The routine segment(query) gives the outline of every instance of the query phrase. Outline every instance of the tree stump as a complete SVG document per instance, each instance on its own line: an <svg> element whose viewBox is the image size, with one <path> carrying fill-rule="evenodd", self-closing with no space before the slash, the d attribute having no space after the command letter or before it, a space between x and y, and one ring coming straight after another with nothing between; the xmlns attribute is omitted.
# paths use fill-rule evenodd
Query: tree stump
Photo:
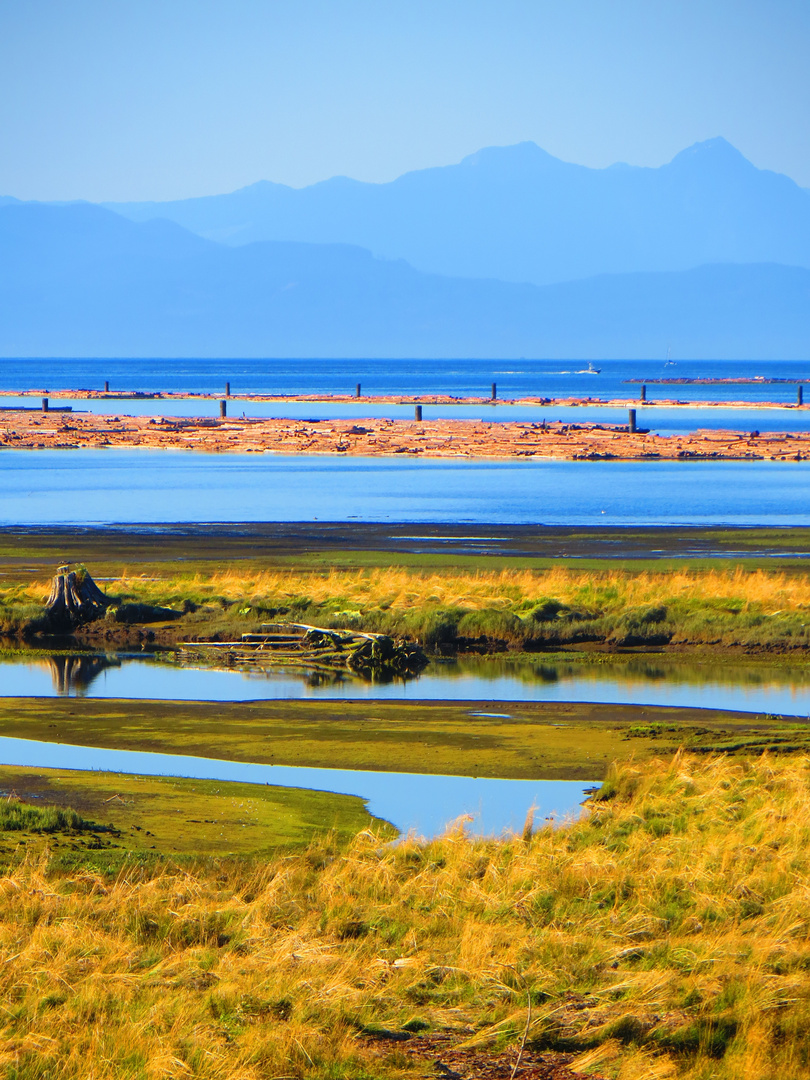
<svg viewBox="0 0 810 1080"><path fill-rule="evenodd" d="M46 616L54 627L71 628L94 620L103 616L110 602L96 585L88 571L82 567L72 570L67 566L60 566L53 579L51 592L46 605Z"/></svg>

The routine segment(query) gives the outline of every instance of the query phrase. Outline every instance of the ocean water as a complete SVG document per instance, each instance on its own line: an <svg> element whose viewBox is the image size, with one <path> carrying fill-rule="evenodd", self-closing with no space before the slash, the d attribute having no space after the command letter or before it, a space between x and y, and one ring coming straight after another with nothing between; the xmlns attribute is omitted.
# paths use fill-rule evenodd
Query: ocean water
<svg viewBox="0 0 810 1080"><path fill-rule="evenodd" d="M784 378L810 383L810 361L678 361L667 365L663 357L646 360L606 360L592 363L600 374L591 373L588 362L533 359L514 361L467 359L261 359L93 359L0 358L0 390L102 389L106 380L114 391L172 391L222 393L227 380L233 393L354 393L358 381L366 394L416 394L489 395L492 381L497 383L499 397L542 396L589 396L608 399L638 391L624 380L667 377ZM793 402L797 398L795 385L648 386L648 397L675 397L681 400L736 400Z"/></svg>
<svg viewBox="0 0 810 1080"><path fill-rule="evenodd" d="M185 451L103 449L99 450L7 450L0 452L0 525L73 524L77 525L182 522L328 521L502 523L609 525L806 525L810 524L810 462L566 462L523 459L510 461L341 457L336 455L213 454Z"/></svg>

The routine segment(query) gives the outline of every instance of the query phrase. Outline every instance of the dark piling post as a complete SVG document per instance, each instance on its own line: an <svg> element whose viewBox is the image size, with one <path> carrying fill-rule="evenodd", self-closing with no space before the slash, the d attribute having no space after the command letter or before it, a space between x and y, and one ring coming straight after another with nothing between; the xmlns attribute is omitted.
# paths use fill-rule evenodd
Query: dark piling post
<svg viewBox="0 0 810 1080"><path fill-rule="evenodd" d="M797 388L797 406L803 406L803 386L799 385Z"/></svg>
<svg viewBox="0 0 810 1080"><path fill-rule="evenodd" d="M219 404L219 408L220 418L225 418L227 414L227 404L226 400L220 400Z"/></svg>
<svg viewBox="0 0 810 1080"><path fill-rule="evenodd" d="M356 398L360 398L361 396L361 384L357 382L356 387Z"/></svg>
<svg viewBox="0 0 810 1080"><path fill-rule="evenodd" d="M414 417L415 421L422 421L422 405L415 405L415 415Z"/></svg>
<svg viewBox="0 0 810 1080"><path fill-rule="evenodd" d="M42 412L49 412L49 399L46 397L42 397Z"/></svg>
<svg viewBox="0 0 810 1080"><path fill-rule="evenodd" d="M109 393L109 381L105 380L104 387L104 391L105 393Z"/></svg>
<svg viewBox="0 0 810 1080"><path fill-rule="evenodd" d="M225 397L228 398L230 397L230 383L228 380L225 384Z"/></svg>
<svg viewBox="0 0 810 1080"><path fill-rule="evenodd" d="M629 433L636 433L636 409L629 409L629 422L628 427Z"/></svg>
<svg viewBox="0 0 810 1080"><path fill-rule="evenodd" d="M642 402L646 402L646 385L642 384L640 388L640 392L639 399Z"/></svg>
<svg viewBox="0 0 810 1080"><path fill-rule="evenodd" d="M491 386L491 400L496 400L497 396L497 387L494 381Z"/></svg>

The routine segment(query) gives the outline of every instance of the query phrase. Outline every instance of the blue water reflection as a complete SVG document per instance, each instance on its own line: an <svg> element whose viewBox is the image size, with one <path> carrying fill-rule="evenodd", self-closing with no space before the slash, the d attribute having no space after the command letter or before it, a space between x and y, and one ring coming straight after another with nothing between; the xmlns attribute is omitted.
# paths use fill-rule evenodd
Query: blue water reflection
<svg viewBox="0 0 810 1080"><path fill-rule="evenodd" d="M332 455L214 454L180 451L119 450L0 451L0 525L263 521L488 522L576 525L673 524L803 525L810 523L810 465L792 462L584 462L366 458Z"/></svg>
<svg viewBox="0 0 810 1080"><path fill-rule="evenodd" d="M365 800L370 813L395 825L402 832L428 837L440 835L448 825L463 815L471 815L469 830L476 835L494 836L521 829L530 808L534 807L536 823L550 817L558 821L577 817L591 782L550 780L514 780L250 764L190 756L95 748L11 738L0 738L0 763L11 766L111 772L133 775L185 777L296 788L359 796Z"/></svg>

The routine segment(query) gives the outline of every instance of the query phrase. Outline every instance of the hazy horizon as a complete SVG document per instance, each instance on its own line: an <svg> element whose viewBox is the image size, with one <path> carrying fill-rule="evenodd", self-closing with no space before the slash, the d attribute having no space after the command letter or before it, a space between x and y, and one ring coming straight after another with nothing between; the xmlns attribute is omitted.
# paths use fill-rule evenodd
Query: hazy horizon
<svg viewBox="0 0 810 1080"><path fill-rule="evenodd" d="M698 3L666 0L651 6L639 0L572 0L564 5L513 0L500 3L409 0L382 5L353 0L334 5L323 0L217 3L212 0L107 4L99 0L77 0L69 6L49 0L31 6L0 0L0 140L0 192L25 200L159 201L235 191L264 178L299 189L339 175L382 184L411 171L451 164L481 148L532 141L560 160L600 169L617 162L657 168L685 147L721 134L753 164L791 177L802 187L810 187L810 141L808 131L810 8L796 0Z"/></svg>

